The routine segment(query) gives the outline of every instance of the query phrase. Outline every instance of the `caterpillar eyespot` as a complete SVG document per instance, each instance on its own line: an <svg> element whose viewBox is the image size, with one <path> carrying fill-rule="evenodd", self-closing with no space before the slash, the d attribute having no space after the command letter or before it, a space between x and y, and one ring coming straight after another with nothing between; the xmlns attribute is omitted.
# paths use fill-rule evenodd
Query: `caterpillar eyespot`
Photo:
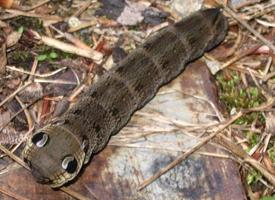
<svg viewBox="0 0 275 200"><path fill-rule="evenodd" d="M44 147L47 143L49 139L49 137L46 133L40 132L36 134L31 138L33 139L31 139L33 144L34 144L39 148L40 148Z"/></svg>

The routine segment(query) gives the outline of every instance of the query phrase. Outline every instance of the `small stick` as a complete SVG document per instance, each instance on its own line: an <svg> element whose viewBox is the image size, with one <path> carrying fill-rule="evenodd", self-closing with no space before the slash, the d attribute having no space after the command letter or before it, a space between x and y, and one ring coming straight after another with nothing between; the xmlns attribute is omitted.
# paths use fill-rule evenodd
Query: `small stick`
<svg viewBox="0 0 275 200"><path fill-rule="evenodd" d="M41 78L45 78L56 75L58 73L66 69L67 69L67 67L63 67L54 71L48 73L42 74L33 73L22 69L19 69L14 66L6 66L7 70L14 71L15 71L26 74L37 77Z"/></svg>
<svg viewBox="0 0 275 200"><path fill-rule="evenodd" d="M95 63L99 64L102 62L103 54L95 50L91 49L89 50L80 48L70 44L57 40L56 39L45 36L39 36L38 34L34 33L44 44L60 50L65 52L74 54L88 58L92 59Z"/></svg>
<svg viewBox="0 0 275 200"><path fill-rule="evenodd" d="M204 145L210 141L212 139L218 134L226 128L232 123L236 120L242 116L243 116L243 112L240 112L238 113L228 120L219 128L214 132L199 142L192 148L188 150L183 154L169 164L165 167L161 169L155 174L149 178L144 181L143 182L139 187L138 190L141 190L161 176L180 163L188 157L193 153L199 149Z"/></svg>
<svg viewBox="0 0 275 200"><path fill-rule="evenodd" d="M0 103L0 108L2 106L7 102L13 98L14 98L15 95L19 93L19 92L23 90L31 84L33 82L28 82L22 86L18 86L20 87L17 89L11 94L7 97Z"/></svg>
<svg viewBox="0 0 275 200"><path fill-rule="evenodd" d="M34 79L34 82L41 83L52 83L56 84L71 85L77 85L77 82L63 80L61 79L54 80L50 79L36 79L38 78Z"/></svg>
<svg viewBox="0 0 275 200"><path fill-rule="evenodd" d="M238 54L231 59L226 62L222 65L221 66L219 70L221 70L229 66L239 60L253 53L263 45L258 45L260 44L256 45L250 48L245 51Z"/></svg>
<svg viewBox="0 0 275 200"><path fill-rule="evenodd" d="M23 108L25 115L26 116L29 129L30 131L31 127L33 127L33 121L31 115L29 111L21 100L18 96L15 96L15 98L18 102L20 104L21 108Z"/></svg>
<svg viewBox="0 0 275 200"><path fill-rule="evenodd" d="M35 59L32 66L30 74L31 72L31 75L29 76L28 80L31 81L33 80L33 75L32 74L35 74L38 64L38 60L36 59Z"/></svg>
<svg viewBox="0 0 275 200"><path fill-rule="evenodd" d="M30 170L30 169L24 161L17 156L15 155L1 144L0 145L0 150L2 151L13 160L25 168L29 170Z"/></svg>
<svg viewBox="0 0 275 200"><path fill-rule="evenodd" d="M253 34L260 40L265 44L274 52L275 52L275 47L270 41L265 38L259 33L254 29L246 22L239 17L235 12L231 10L228 6L224 5L224 10L229 14L235 19L249 31Z"/></svg>
<svg viewBox="0 0 275 200"><path fill-rule="evenodd" d="M230 141L224 136L223 135L219 135L218 138L219 142L220 142L229 150L233 153L244 160L244 162L248 163L249 164L256 169L274 186L275 186L275 176L273 175L265 169L263 165L256 160L254 159L250 156L241 148L237 145Z"/></svg>
<svg viewBox="0 0 275 200"><path fill-rule="evenodd" d="M4 10L9 13L16 15L12 17L19 16L24 16L29 17L40 18L46 20L50 20L58 22L63 21L63 19L61 17L53 15L42 15L30 12L26 12L18 10L8 9Z"/></svg>
<svg viewBox="0 0 275 200"><path fill-rule="evenodd" d="M46 0L39 2L35 5L32 6L28 8L23 9L23 11L30 11L35 9L41 6L50 2L52 0Z"/></svg>
<svg viewBox="0 0 275 200"><path fill-rule="evenodd" d="M90 1L88 2L87 2L75 12L72 16L77 17L79 17L85 10L89 8L92 3L94 3L94 1Z"/></svg>
<svg viewBox="0 0 275 200"><path fill-rule="evenodd" d="M246 6L248 6L259 3L263 0L251 0L249 1L245 1L242 3L236 6L235 9L240 9Z"/></svg>
<svg viewBox="0 0 275 200"><path fill-rule="evenodd" d="M26 109L28 108L41 99L42 98L39 98L37 99L21 108L20 110L10 117L10 119L3 125L2 126L0 129L0 134L6 126L17 116Z"/></svg>

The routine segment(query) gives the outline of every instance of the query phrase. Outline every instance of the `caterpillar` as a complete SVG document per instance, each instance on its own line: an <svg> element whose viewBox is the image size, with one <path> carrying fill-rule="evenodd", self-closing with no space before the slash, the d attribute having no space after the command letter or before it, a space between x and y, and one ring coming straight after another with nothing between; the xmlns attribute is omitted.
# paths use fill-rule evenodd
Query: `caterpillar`
<svg viewBox="0 0 275 200"><path fill-rule="evenodd" d="M123 60L103 75L100 79L81 95L78 101L67 111L61 116L50 121L47 125L36 131L34 135L29 138L23 151L23 159L30 167L33 175L39 183L46 184L54 188L59 187L75 178L83 166L88 163L92 156L102 150L108 142L111 136L118 133L127 123L134 112L140 109L154 97L161 86L169 82L176 77L183 71L187 64L199 58L207 51L211 50L224 40L227 33L228 25L227 20L219 8L212 8L195 12L180 21L161 30L147 39L145 43L133 51Z"/></svg>

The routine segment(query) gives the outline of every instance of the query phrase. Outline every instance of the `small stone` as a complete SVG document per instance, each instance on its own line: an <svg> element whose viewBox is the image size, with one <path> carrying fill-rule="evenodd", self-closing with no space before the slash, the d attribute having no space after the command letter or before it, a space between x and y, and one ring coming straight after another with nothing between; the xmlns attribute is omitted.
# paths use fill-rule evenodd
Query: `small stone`
<svg viewBox="0 0 275 200"><path fill-rule="evenodd" d="M202 6L203 0L173 0L172 5L171 4L172 9L176 11L177 13L183 17L187 16L193 12L199 10Z"/></svg>

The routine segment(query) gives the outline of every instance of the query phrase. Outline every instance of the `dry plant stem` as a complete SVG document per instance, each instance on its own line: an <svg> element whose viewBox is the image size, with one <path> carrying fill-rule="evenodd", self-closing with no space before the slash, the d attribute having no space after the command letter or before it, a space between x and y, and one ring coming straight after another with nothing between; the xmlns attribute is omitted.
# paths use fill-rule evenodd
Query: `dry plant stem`
<svg viewBox="0 0 275 200"><path fill-rule="evenodd" d="M15 98L18 102L23 110L24 110L25 116L26 116L29 129L30 130L33 126L33 121L31 116L28 110L24 104L18 96L15 96Z"/></svg>
<svg viewBox="0 0 275 200"><path fill-rule="evenodd" d="M83 84L84 85L80 85L74 92L73 91L69 98L70 103L72 100L73 102L75 98L83 91L86 86Z"/></svg>
<svg viewBox="0 0 275 200"><path fill-rule="evenodd" d="M60 50L65 52L74 54L88 58L92 59L95 63L100 64L102 61L103 55L99 52L91 49L89 50L80 48L70 44L65 43L55 39L45 36L41 36L40 38L41 40L44 44Z"/></svg>
<svg viewBox="0 0 275 200"><path fill-rule="evenodd" d="M233 46L232 46L227 53L226 57L229 57L236 53L237 51L240 47L243 36L241 29L239 27L237 37L235 42Z"/></svg>
<svg viewBox="0 0 275 200"><path fill-rule="evenodd" d="M89 51L93 51L92 48L91 48L87 45L84 43L79 39L73 36L72 34L68 33L64 33L64 37L69 41L79 48L84 49Z"/></svg>
<svg viewBox="0 0 275 200"><path fill-rule="evenodd" d="M17 145L13 147L10 151L13 153L16 151L27 138L28 136L29 138L29 135L33 132L34 128L34 127L35 126L31 127L25 135L23 139L17 144L15 144Z"/></svg>
<svg viewBox="0 0 275 200"><path fill-rule="evenodd" d="M93 26L94 26L99 23L98 22L97 20L92 20L90 21L81 23L79 26L75 27L69 28L68 32L70 33L78 31L82 29L87 28Z"/></svg>
<svg viewBox="0 0 275 200"><path fill-rule="evenodd" d="M79 17L85 10L89 8L89 6L94 2L90 0L91 1L89 1L86 3L81 7L80 8L80 9L75 12L72 16L77 17Z"/></svg>
<svg viewBox="0 0 275 200"><path fill-rule="evenodd" d="M163 151L164 150L170 152L180 152L184 153L188 150L185 149L175 148L166 148L161 147L161 143L156 145L145 145L145 146L142 144L134 144L130 143L128 144L124 142L117 142L115 141L110 144L107 145L120 147L137 148L148 149L159 150ZM193 154L207 156L212 157L228 159L232 159L231 158L229 155L213 153L209 152L197 151Z"/></svg>
<svg viewBox="0 0 275 200"><path fill-rule="evenodd" d="M62 21L64 20L61 17L52 15L41 15L29 12L19 11L21 10L6 9L5 11L9 13L14 14L13 18L14 17L21 16L31 17L40 18L44 20L52 20L57 22Z"/></svg>
<svg viewBox="0 0 275 200"><path fill-rule="evenodd" d="M266 79L269 71L272 64L273 59L272 58L271 56L270 56L267 61L267 63L264 70L264 81L267 81L269 79Z"/></svg>
<svg viewBox="0 0 275 200"><path fill-rule="evenodd" d="M220 70L221 70L231 65L237 61L253 53L260 47L261 47L261 45L257 45L253 47L252 47L249 49L245 51L239 53L231 59L226 62L222 65L221 64Z"/></svg>
<svg viewBox="0 0 275 200"><path fill-rule="evenodd" d="M274 187L275 185L275 176L273 175L265 169L263 165L256 160L251 157L241 148L237 145L230 141L224 136L222 135L218 135L220 136L217 136L222 145L224 146L234 154L241 158L246 163L247 163L259 171Z"/></svg>
<svg viewBox="0 0 275 200"><path fill-rule="evenodd" d="M39 98L30 103L24 106L17 112L13 115L11 117L6 123L7 124L2 125L2 127L0 129L0 134L4 128L6 128L7 125L17 116L26 109L28 108L41 99L42 98Z"/></svg>
<svg viewBox="0 0 275 200"><path fill-rule="evenodd" d="M11 94L7 97L0 103L0 107L4 105L4 104L10 100L15 97L15 95L19 93L19 92L23 90L31 84L33 82L28 82L22 86L18 86L20 87L17 89Z"/></svg>
<svg viewBox="0 0 275 200"><path fill-rule="evenodd" d="M143 182L139 187L138 190L141 190L161 176L177 165L188 157L193 153L199 149L204 145L207 143L227 127L236 120L242 116L243 116L243 112L239 112L224 123L214 132L212 133L208 136L203 139L199 142L192 148L188 150L187 151L165 167L161 169L155 174L149 178L144 181Z"/></svg>
<svg viewBox="0 0 275 200"><path fill-rule="evenodd" d="M32 66L31 71L30 73L33 74L35 74L38 64L38 60L36 59L35 59ZM33 75L30 75L28 79L30 82L33 78Z"/></svg>
<svg viewBox="0 0 275 200"><path fill-rule="evenodd" d="M7 149L1 144L0 145L0 150L2 151L13 160L25 168L29 170L31 169L26 165L24 161L22 161L19 157L15 155L10 151Z"/></svg>
<svg viewBox="0 0 275 200"><path fill-rule="evenodd" d="M40 2L39 2L35 5L28 8L23 9L23 11L30 11L35 9L41 6L50 2L52 0L45 0Z"/></svg>
<svg viewBox="0 0 275 200"><path fill-rule="evenodd" d="M64 37L69 41L75 45L75 46L83 49L92 50L89 46L84 43L79 39L71 34L66 32L67 33L64 33L56 28L54 26L50 25L51 28L57 32L63 37Z"/></svg>
<svg viewBox="0 0 275 200"><path fill-rule="evenodd" d="M225 5L224 10L229 14L235 19L249 31L253 34L260 40L265 44L275 53L275 47L270 41L265 38L259 33L255 30L246 22L240 18L237 14L228 7L226 6Z"/></svg>
<svg viewBox="0 0 275 200"><path fill-rule="evenodd" d="M7 149L2 145L0 143L0 150L2 151L8 156L16 162L28 170L30 170L30 168L26 165L24 161L22 161L19 157L15 155ZM80 194L65 187L60 187L62 188L58 188L62 191L79 200L88 200L91 198L87 198Z"/></svg>
<svg viewBox="0 0 275 200"><path fill-rule="evenodd" d="M250 6L254 4L260 3L260 2L264 0L250 0L248 1L244 1L244 3L242 3L239 5L235 7L235 9L239 9L245 7L246 6Z"/></svg>
<svg viewBox="0 0 275 200"><path fill-rule="evenodd" d="M67 69L67 67L63 67L54 71L48 73L42 74L33 73L28 71L22 70L24 69L19 69L13 66L6 66L8 70L13 71L15 71L26 74L36 77L43 78L45 78L55 75L60 72L66 69Z"/></svg>
<svg viewBox="0 0 275 200"><path fill-rule="evenodd" d="M25 198L16 194L6 190L2 188L0 188L0 191L1 193L13 198L19 200L29 200Z"/></svg>
<svg viewBox="0 0 275 200"><path fill-rule="evenodd" d="M256 12L252 14L252 15L248 17L248 21L249 20L260 17L275 10L275 3L272 3L268 5L259 10L259 12Z"/></svg>
<svg viewBox="0 0 275 200"><path fill-rule="evenodd" d="M68 81L57 79L58 80L46 79L34 79L34 82L39 83L50 83L57 84L72 85L77 85L77 82Z"/></svg>

